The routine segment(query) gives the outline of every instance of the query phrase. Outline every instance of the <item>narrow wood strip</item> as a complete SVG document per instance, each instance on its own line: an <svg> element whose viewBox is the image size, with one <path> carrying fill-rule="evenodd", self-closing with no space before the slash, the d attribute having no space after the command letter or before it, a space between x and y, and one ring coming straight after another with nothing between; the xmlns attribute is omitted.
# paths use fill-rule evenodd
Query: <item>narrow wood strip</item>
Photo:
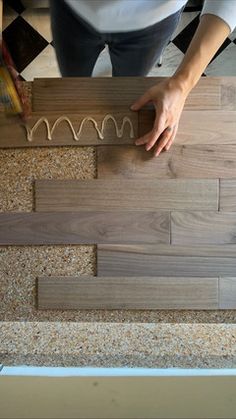
<svg viewBox="0 0 236 419"><path fill-rule="evenodd" d="M52 111L56 110L73 112L76 109L82 109L89 112L96 104L97 109L102 110L112 107L120 107L129 108L134 101L148 89L164 79L163 77L127 77L105 78L101 77L91 78L80 77L82 78L43 78L35 79L33 83L33 109L36 111ZM222 78L206 77L202 77L194 88L190 93L186 100L185 109L201 109L205 110L210 109L221 109L221 103L220 88Z"/></svg>
<svg viewBox="0 0 236 419"><path fill-rule="evenodd" d="M173 144L168 152L162 152L156 159L153 155L153 150L147 152L144 147L122 146L102 146L97 148L97 170L98 178L127 178L132 179L143 178L159 178L163 179L174 178L230 178L234 177L236 173L236 145L226 145L223 147L220 145L192 145L194 146L183 145L177 146Z"/></svg>
<svg viewBox="0 0 236 419"><path fill-rule="evenodd" d="M33 113L28 121L26 126L18 120L13 121L3 115L0 116L0 129L1 133L0 140L0 148L48 146L86 146L106 144L133 144L138 134L138 112L132 112L127 109L120 111L110 109L104 112L96 111L74 113L69 114L65 112L59 113L49 113L45 111L41 113ZM104 138L100 138L99 131L101 132ZM93 121L86 119L91 117ZM104 124L104 129L101 125Z"/></svg>
<svg viewBox="0 0 236 419"><path fill-rule="evenodd" d="M219 308L222 309L236 309L236 277L223 277L219 279Z"/></svg>
<svg viewBox="0 0 236 419"><path fill-rule="evenodd" d="M37 211L66 211L89 210L126 210L155 211L159 209L182 209L207 210L218 209L218 180L208 179L167 179L160 181L157 179L142 180L94 179L92 180L36 180L36 188L35 192L36 202L35 206Z"/></svg>
<svg viewBox="0 0 236 419"><path fill-rule="evenodd" d="M236 245L228 245L220 246L216 245L188 246L166 245L108 245L104 244L97 247L97 274L100 276L117 276L121 275L130 276L140 275L159 276L182 276L215 277L219 275L232 276L236 273Z"/></svg>
<svg viewBox="0 0 236 419"><path fill-rule="evenodd" d="M236 179L220 179L220 183L219 208L222 211L236 211ZM233 175L236 175L236 171L235 174Z"/></svg>
<svg viewBox="0 0 236 419"><path fill-rule="evenodd" d="M153 111L149 110L143 110L139 112L132 112L125 108L119 109L110 108L103 112L92 111L84 113L72 114L64 113L33 113L27 124L28 130L23 124L18 121L13 122L8 118L2 115L0 119L1 138L0 139L0 148L73 145L74 146L109 145L134 144L134 140L152 129L155 115ZM182 114L177 135L175 142L177 145L212 144L235 144L236 118L236 111L189 111L185 110ZM104 120L108 115L112 116L115 120L120 130L124 122L124 118L129 118L130 124L126 122L123 132L121 136L117 135L114 122L110 120L105 123L103 134L104 138L100 138L93 122L85 120L88 117L92 117L100 129ZM32 135L31 132L35 124L41 122ZM82 126L80 136L76 135L80 132ZM132 124L132 131L129 125Z"/></svg>
<svg viewBox="0 0 236 419"><path fill-rule="evenodd" d="M135 211L131 212L111 211L80 211L75 213L71 212L67 213L63 212L59 213L0 213L0 245L33 245L56 244L82 244L105 243L169 243L170 239L169 218L169 213L160 211L156 212L145 212Z"/></svg>
<svg viewBox="0 0 236 419"><path fill-rule="evenodd" d="M236 111L224 110L220 111L188 111L182 112L178 130L175 141L176 146L185 144L187 145L204 144L202 145L215 144L219 145L222 144L235 144L236 120ZM139 113L139 127L138 131L140 136L144 135L152 129L155 116L155 112L148 110Z"/></svg>
<svg viewBox="0 0 236 419"><path fill-rule="evenodd" d="M38 278L38 308L43 309L216 309L218 306L218 278L197 278L189 277L185 278L165 277L128 277L108 277L102 278L98 277L74 278L67 277L63 278L48 278Z"/></svg>
<svg viewBox="0 0 236 419"><path fill-rule="evenodd" d="M236 244L236 212L230 212L198 211L173 211L171 214L171 243L177 245L216 244Z"/></svg>
<svg viewBox="0 0 236 419"><path fill-rule="evenodd" d="M220 90L221 104L221 108L226 110L236 110L236 76L231 76L233 77L223 77L221 81L220 82Z"/></svg>

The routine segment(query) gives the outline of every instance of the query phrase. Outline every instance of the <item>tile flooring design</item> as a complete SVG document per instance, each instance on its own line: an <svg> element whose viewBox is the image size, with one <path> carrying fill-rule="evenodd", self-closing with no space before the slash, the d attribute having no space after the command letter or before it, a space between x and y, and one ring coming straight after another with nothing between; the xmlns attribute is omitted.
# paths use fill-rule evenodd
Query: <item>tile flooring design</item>
<svg viewBox="0 0 236 419"><path fill-rule="evenodd" d="M57 64L50 27L49 9L45 8L25 8L19 1L9 0L4 8L3 31L3 36L11 53L17 69L22 79L29 81L37 77L59 77L60 73ZM197 6L193 7L187 6L184 11L178 27L172 37L171 41L165 50L163 57L163 63L161 67L156 66L150 71L150 76L171 76L180 63L196 29L198 24L201 7L200 2L196 2ZM207 76L236 76L236 28L229 36L210 63L204 73ZM98 59L92 75L99 76L107 76L111 75L111 65L106 47Z"/></svg>

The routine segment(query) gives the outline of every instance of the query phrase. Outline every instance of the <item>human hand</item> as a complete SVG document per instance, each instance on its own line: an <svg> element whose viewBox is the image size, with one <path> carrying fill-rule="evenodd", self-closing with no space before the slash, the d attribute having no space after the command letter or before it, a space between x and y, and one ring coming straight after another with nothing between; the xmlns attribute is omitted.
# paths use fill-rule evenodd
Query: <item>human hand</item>
<svg viewBox="0 0 236 419"><path fill-rule="evenodd" d="M188 92L178 80L173 77L170 77L147 90L131 107L131 110L137 111L149 102L153 102L156 112L155 121L152 130L135 141L135 145L142 145L146 144L146 150L149 151L156 144L154 155L158 156L163 149L168 151L173 142L177 132L179 121L188 93Z"/></svg>

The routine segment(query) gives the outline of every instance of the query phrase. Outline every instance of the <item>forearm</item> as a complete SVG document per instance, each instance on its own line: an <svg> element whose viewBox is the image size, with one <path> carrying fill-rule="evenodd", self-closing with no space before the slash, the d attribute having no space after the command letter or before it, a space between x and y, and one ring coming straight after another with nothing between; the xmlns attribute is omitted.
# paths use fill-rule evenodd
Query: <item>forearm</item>
<svg viewBox="0 0 236 419"><path fill-rule="evenodd" d="M201 18L198 28L187 50L184 58L172 78L178 81L185 92L189 93L196 84L207 66L230 32L230 29L224 20L213 14L204 14Z"/></svg>

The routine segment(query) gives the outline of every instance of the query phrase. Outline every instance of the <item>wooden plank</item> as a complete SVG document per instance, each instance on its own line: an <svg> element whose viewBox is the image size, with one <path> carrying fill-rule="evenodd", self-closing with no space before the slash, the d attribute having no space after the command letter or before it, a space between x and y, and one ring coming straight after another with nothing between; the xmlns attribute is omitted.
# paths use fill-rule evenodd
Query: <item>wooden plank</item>
<svg viewBox="0 0 236 419"><path fill-rule="evenodd" d="M232 211L236 211L236 179L220 179L220 184L219 205L219 209L222 211L227 211L231 212Z"/></svg>
<svg viewBox="0 0 236 419"><path fill-rule="evenodd" d="M98 178L127 178L132 179L143 178L159 178L163 179L174 178L231 178L235 176L236 170L236 145L226 145L223 147L219 145L201 145L187 146L189 145L175 146L174 143L168 152L162 152L158 158L153 157L153 151L147 152L144 147L122 146L102 146L97 148L97 172Z"/></svg>
<svg viewBox="0 0 236 419"><path fill-rule="evenodd" d="M205 210L214 209L218 209L218 180L212 179L166 179L161 181L153 179L145 180L140 179L136 180L104 179L94 179L90 180L36 180L35 199L35 207L37 211L67 211L88 210L124 210L155 211L159 209L163 209L167 210L174 209L200 209Z"/></svg>
<svg viewBox="0 0 236 419"><path fill-rule="evenodd" d="M69 114L64 112L62 113L33 113L26 126L17 119L13 120L2 115L0 117L0 148L50 146L66 146L70 145L75 146L86 146L106 144L133 144L138 134L138 113L130 111L126 109L121 111L109 109L107 112L94 111ZM92 117L93 121L87 119L87 117Z"/></svg>
<svg viewBox="0 0 236 419"><path fill-rule="evenodd" d="M236 76L231 76L233 77L223 77L221 81L220 82L220 90L221 104L221 108L226 110L236 110Z"/></svg>
<svg viewBox="0 0 236 419"><path fill-rule="evenodd" d="M236 244L236 212L225 212L203 211L173 211L171 214L171 244L185 245L190 244L190 245L211 244Z"/></svg>
<svg viewBox="0 0 236 419"><path fill-rule="evenodd" d="M69 114L64 111L63 113L49 113L45 111L42 113L33 113L26 126L17 120L13 121L2 114L0 118L0 127L1 131L0 148L22 147L55 146L69 145L78 146L134 144L136 138L152 129L154 118L154 112L150 110L143 110L139 112L132 112L127 108L123 107L122 109L107 108L105 112L97 111L74 113ZM178 131L175 142L176 145L213 144L221 145L224 144L231 144L235 145L236 119L236 111L191 111L185 110L182 114ZM112 116L114 120L106 120L108 115ZM88 121L87 117L92 117L94 121ZM104 130L101 126L104 121Z"/></svg>
<svg viewBox="0 0 236 419"><path fill-rule="evenodd" d="M43 309L214 309L218 308L218 278L197 278L190 277L184 278L168 277L106 277L102 278L98 277L80 277L76 278L64 277L49 278L38 278L38 308Z"/></svg>
<svg viewBox="0 0 236 419"><path fill-rule="evenodd" d="M140 275L141 276L196 276L200 277L231 276L235 275L236 269L236 245L227 245L221 246L217 245L187 246L166 245L162 244L156 245L108 245L104 244L97 247L97 275L102 276L117 276L121 275L130 276Z"/></svg>
<svg viewBox="0 0 236 419"><path fill-rule="evenodd" d="M145 212L135 211L131 212L117 211L80 211L75 213L71 212L51 213L0 213L0 245L26 245L61 244L81 244L104 243L169 243L170 239L169 217L169 213L160 211L154 212Z"/></svg>
<svg viewBox="0 0 236 419"><path fill-rule="evenodd" d="M205 145L212 144L230 144L234 145L236 141L236 111L225 110L219 111L200 111L192 110L182 112L178 130L175 140L175 145L184 145L182 144L190 145L201 144ZM148 110L144 110L139 113L139 127L138 131L140 136L144 135L152 129L155 115L155 111Z"/></svg>
<svg viewBox="0 0 236 419"><path fill-rule="evenodd" d="M219 279L219 308L222 309L236 309L236 277L224 277Z"/></svg>
<svg viewBox="0 0 236 419"><path fill-rule="evenodd" d="M103 110L109 109L109 107L118 107L129 108L136 99L148 89L164 79L163 77L141 77L91 78L81 77L83 78L45 78L35 79L33 83L33 109L36 111L64 111L73 112L77 109L82 109L89 112L95 103L98 110ZM194 88L190 93L185 104L185 109L219 110L221 107L220 87L222 78L206 77L202 77Z"/></svg>

